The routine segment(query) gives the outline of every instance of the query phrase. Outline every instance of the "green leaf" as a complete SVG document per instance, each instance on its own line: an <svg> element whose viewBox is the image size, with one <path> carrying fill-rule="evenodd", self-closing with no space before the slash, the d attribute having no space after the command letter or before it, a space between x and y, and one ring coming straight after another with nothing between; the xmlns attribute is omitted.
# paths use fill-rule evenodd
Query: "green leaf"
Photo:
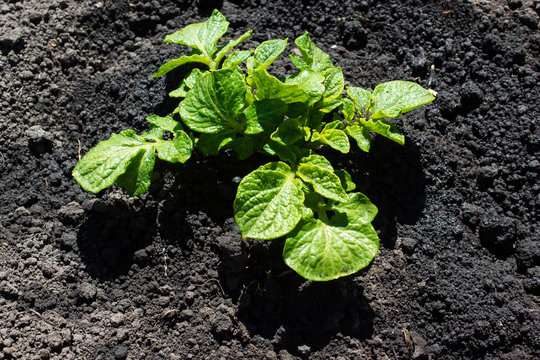
<svg viewBox="0 0 540 360"><path fill-rule="evenodd" d="M334 149L339 151L343 153L348 153L350 150L350 145L349 140L347 134L343 130L334 128L332 127L332 123L326 125L322 132L319 133L317 137L317 141L327 145ZM339 125L341 125L341 121L339 121Z"/></svg>
<svg viewBox="0 0 540 360"><path fill-rule="evenodd" d="M251 76L257 87L256 95L258 99L277 99L282 101L285 103L304 102L309 99L308 95L296 84L285 84L275 77L269 74L266 69L262 69L253 72Z"/></svg>
<svg viewBox="0 0 540 360"><path fill-rule="evenodd" d="M344 214L346 215L348 224L360 225L371 223L379 211L376 206L363 194L359 193L348 194L350 200L346 203L337 203L331 202L327 208L329 210Z"/></svg>
<svg viewBox="0 0 540 360"><path fill-rule="evenodd" d="M146 118L146 119L149 123L163 130L168 131L172 133L174 133L177 131L182 130L182 127L180 123L176 121L170 116L163 117L156 115L151 115Z"/></svg>
<svg viewBox="0 0 540 360"><path fill-rule="evenodd" d="M315 71L320 72L324 72L330 70L334 68L329 55L325 53L314 44L311 40L307 31L305 34L297 38L295 42L302 55L304 61L308 67Z"/></svg>
<svg viewBox="0 0 540 360"><path fill-rule="evenodd" d="M272 133L270 138L276 142L282 145L290 145L301 139L305 137L305 132L301 123L300 125L299 119L289 118L284 121L277 129L274 133Z"/></svg>
<svg viewBox="0 0 540 360"><path fill-rule="evenodd" d="M283 122L285 112L287 111L287 105L280 100L270 99L264 99L262 100L255 100L243 113L246 119L246 127L245 134L255 134L272 130L277 126Z"/></svg>
<svg viewBox="0 0 540 360"><path fill-rule="evenodd" d="M345 128L346 133L350 136L357 142L358 146L362 151L369 152L371 144L371 136L367 129L361 125L355 124Z"/></svg>
<svg viewBox="0 0 540 360"><path fill-rule="evenodd" d="M325 197L340 202L348 202L348 197L344 189L338 176L336 175L326 159L321 156L313 155L302 160L297 170L298 176L304 181L311 184L316 192Z"/></svg>
<svg viewBox="0 0 540 360"><path fill-rule="evenodd" d="M372 103L370 109L371 114L373 119L377 119L386 117L393 118L433 101L435 98L430 92L414 82L404 81L390 81L376 86L372 94Z"/></svg>
<svg viewBox="0 0 540 360"><path fill-rule="evenodd" d="M236 137L236 133L232 131L225 131L220 133L214 134L210 134L202 133L196 143L196 148L200 151L205 155L215 155L219 154L219 151L225 147L233 141Z"/></svg>
<svg viewBox="0 0 540 360"><path fill-rule="evenodd" d="M301 219L304 197L301 182L295 178L294 174L286 164L282 164L277 171L265 168L256 170L246 176L240 183L234 204L235 219L244 237L266 240L278 238L290 232ZM282 171L285 167L289 168L287 174Z"/></svg>
<svg viewBox="0 0 540 360"><path fill-rule="evenodd" d="M238 38L237 39L228 41L225 45L218 50L214 58L215 63L218 65L226 54L252 34L252 30L248 30L247 32L242 35Z"/></svg>
<svg viewBox="0 0 540 360"><path fill-rule="evenodd" d="M214 10L210 18L204 22L192 24L172 34L166 36L164 42L179 44L185 45L198 50L209 60L216 50L217 42L227 31L229 24L224 17L218 10Z"/></svg>
<svg viewBox="0 0 540 360"><path fill-rule="evenodd" d="M240 137L235 139L228 145L237 155L239 160L243 160L247 158L253 154L254 150L254 145L252 140L248 137Z"/></svg>
<svg viewBox="0 0 540 360"><path fill-rule="evenodd" d="M287 238L283 252L283 257L286 264L306 279L317 281L327 281L355 273L369 264L378 252L379 242L377 234L370 224L352 226L333 219L327 222L312 218L308 220L302 220L296 228Z"/></svg>
<svg viewBox="0 0 540 360"><path fill-rule="evenodd" d="M280 160L285 161L291 163L295 163L297 158L297 157L293 150L292 151L292 146L286 146L272 140L270 140L264 145L263 150L268 154L274 156L279 156Z"/></svg>
<svg viewBox="0 0 540 360"><path fill-rule="evenodd" d="M125 190L130 196L137 196L147 191L150 185L155 161L155 152L153 146L137 153L130 161L124 173L119 176L116 181L117 185Z"/></svg>
<svg viewBox="0 0 540 360"><path fill-rule="evenodd" d="M238 121L237 116L244 106L244 100L247 87L243 76L234 70L227 69L223 69L204 74L196 83L191 91L189 91L186 97L180 104L180 114L185 124L194 131L205 133L216 133L232 129L239 133L243 131L242 125Z"/></svg>
<svg viewBox="0 0 540 360"><path fill-rule="evenodd" d="M286 175L289 175L291 172L291 168L286 164L282 162L278 161L274 162L267 163L259 167L257 170L269 170L281 172Z"/></svg>
<svg viewBox="0 0 540 360"><path fill-rule="evenodd" d="M329 99L331 100L322 99L322 100L316 103L314 107L317 110L323 113L323 114L327 114L331 112L342 104L343 99Z"/></svg>
<svg viewBox="0 0 540 360"><path fill-rule="evenodd" d="M323 95L323 99L328 100L335 99L341 96L343 92L344 88L344 77L341 68L336 67L327 74L323 84L325 88L325 91Z"/></svg>
<svg viewBox="0 0 540 360"><path fill-rule="evenodd" d="M201 72L199 68L194 68L191 72L182 82L178 89L172 91L169 94L170 97L185 97L190 89L192 89L195 84L202 75L208 72L208 71Z"/></svg>
<svg viewBox="0 0 540 360"><path fill-rule="evenodd" d="M166 63L160 67L156 73L151 76L154 77L159 77L165 74L182 65L189 63L193 63L195 62L204 64L208 66L210 65L210 60L207 58L198 54L192 54L194 55L183 56L179 58L171 60Z"/></svg>
<svg viewBox="0 0 540 360"><path fill-rule="evenodd" d="M317 72L307 69L301 70L291 75L286 77L284 81L285 84L296 84L308 95L309 99L308 105L312 105L320 100L325 90L323 83L325 79L321 73Z"/></svg>
<svg viewBox="0 0 540 360"><path fill-rule="evenodd" d="M299 69L304 69L308 67L307 63L303 60L303 58L299 56L294 54L290 54L289 56L294 66Z"/></svg>
<svg viewBox="0 0 540 360"><path fill-rule="evenodd" d="M371 103L371 93L368 91L358 87L347 87L347 95L353 100L356 107L359 113L364 116Z"/></svg>
<svg viewBox="0 0 540 360"><path fill-rule="evenodd" d="M254 51L253 57L248 60L247 65L249 72L251 72L262 69L265 69L274 62L279 55L285 50L287 43L288 39L280 40L282 39L275 39L262 42Z"/></svg>
<svg viewBox="0 0 540 360"><path fill-rule="evenodd" d="M222 67L222 68L227 69L233 69L241 63L243 62L251 55L252 51L250 50L243 50L241 51L235 51L230 54L224 61Z"/></svg>
<svg viewBox="0 0 540 360"><path fill-rule="evenodd" d="M320 155L315 154L303 158L300 160L299 165L307 164L308 165L314 165L322 168L327 170L331 172L335 171L334 170L331 164L325 157Z"/></svg>
<svg viewBox="0 0 540 360"><path fill-rule="evenodd" d="M73 175L75 179L85 190L96 193L105 188L112 186L119 176L126 172L132 160L137 157L141 161L146 159L148 150L154 156L154 148L153 144L146 141L132 130L126 130L116 134L112 134L109 139L99 143L93 148L78 162L73 171Z"/></svg>
<svg viewBox="0 0 540 360"><path fill-rule="evenodd" d="M183 131L177 131L173 140L171 141L164 141L157 144L156 148L159 158L165 161L173 163L185 163L191 156L193 149L193 142L189 135Z"/></svg>
<svg viewBox="0 0 540 360"><path fill-rule="evenodd" d="M334 170L335 174L339 177L342 186L346 192L353 191L356 187L356 186L352 180L351 176L347 171L343 170Z"/></svg>
<svg viewBox="0 0 540 360"><path fill-rule="evenodd" d="M355 106L353 101L347 98L342 98L342 103L340 108L345 118L346 123L350 125L353 120L355 115Z"/></svg>
<svg viewBox="0 0 540 360"><path fill-rule="evenodd" d="M380 119L372 120L374 119L364 120L360 119L362 125L369 130L379 134L392 140L396 142L401 145L403 145L405 141L405 137L401 134L395 125L389 121L385 119Z"/></svg>

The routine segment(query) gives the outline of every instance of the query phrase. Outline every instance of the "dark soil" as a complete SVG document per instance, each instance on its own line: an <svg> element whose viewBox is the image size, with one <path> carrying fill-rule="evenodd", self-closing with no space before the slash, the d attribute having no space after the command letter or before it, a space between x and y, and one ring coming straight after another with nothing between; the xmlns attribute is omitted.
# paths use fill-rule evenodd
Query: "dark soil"
<svg viewBox="0 0 540 360"><path fill-rule="evenodd" d="M0 8L0 240L0 359L33 359L535 359L540 358L540 237L539 214L540 197L539 24L539 0L266 1L64 0L1 1ZM369 87L391 79L413 80L438 92L437 101L396 121L407 137L404 148L377 137L369 154L356 151L347 156L332 155L334 161L350 169L358 186L381 210L374 224L383 244L371 267L351 277L327 283L309 283L287 269L281 258L282 241L267 242L242 240L231 214L238 179L260 164L261 158L241 162L229 153L213 158L193 157L185 166L158 166L151 193L131 199L116 187L96 195L84 192L69 175L80 155L110 134L129 127L143 132L148 114L167 115L176 104L167 97L173 78L150 78L161 63L182 53L184 48L160 43L164 36L188 24L205 19L217 6L231 22L229 37L253 28L254 34L245 47L273 38L296 38L306 30L344 72L351 85ZM272 69L276 73L292 70L286 57Z"/></svg>

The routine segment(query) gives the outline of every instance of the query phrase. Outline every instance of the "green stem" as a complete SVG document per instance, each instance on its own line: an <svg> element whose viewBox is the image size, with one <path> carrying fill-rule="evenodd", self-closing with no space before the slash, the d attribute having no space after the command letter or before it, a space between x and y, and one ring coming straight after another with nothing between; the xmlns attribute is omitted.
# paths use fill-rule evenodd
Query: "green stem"
<svg viewBox="0 0 540 360"><path fill-rule="evenodd" d="M328 222L328 218L326 212L324 208L324 205L319 205L317 209L318 218L322 221L326 223Z"/></svg>

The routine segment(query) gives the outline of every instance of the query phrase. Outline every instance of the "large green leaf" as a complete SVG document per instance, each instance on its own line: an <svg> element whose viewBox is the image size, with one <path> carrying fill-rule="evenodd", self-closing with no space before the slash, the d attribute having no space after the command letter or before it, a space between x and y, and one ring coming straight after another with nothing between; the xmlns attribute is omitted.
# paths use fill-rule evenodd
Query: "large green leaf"
<svg viewBox="0 0 540 360"><path fill-rule="evenodd" d="M372 100L370 110L373 119L384 118L384 117L393 118L417 108L434 100L435 98L432 94L417 83L406 81L390 81L376 86L371 96Z"/></svg>
<svg viewBox="0 0 540 360"><path fill-rule="evenodd" d="M283 252L283 257L286 264L306 279L317 281L327 281L355 273L369 264L378 252L379 240L376 232L371 224L357 225L350 225L340 216L336 216L329 221L324 221L320 219L302 219L296 228L287 238Z"/></svg>
<svg viewBox="0 0 540 360"><path fill-rule="evenodd" d="M330 202L327 208L329 210L345 214L347 217L347 223L352 224L359 225L371 223L377 214L378 210L376 206L363 194L359 193L349 193L349 201L346 203L340 203Z"/></svg>
<svg viewBox="0 0 540 360"><path fill-rule="evenodd" d="M315 71L320 72L324 72L330 70L334 68L329 55L325 53L320 49L312 42L309 36L308 31L305 34L297 38L295 42L302 55L304 61L309 68Z"/></svg>
<svg viewBox="0 0 540 360"><path fill-rule="evenodd" d="M180 105L180 114L185 124L194 131L205 133L216 133L232 129L239 133L243 131L242 125L238 121L238 114L243 109L245 96L247 90L247 86L242 75L234 70L226 69L216 71L207 73L200 77L192 89L188 93Z"/></svg>
<svg viewBox="0 0 540 360"><path fill-rule="evenodd" d="M270 131L283 122L285 113L287 110L287 105L280 100L272 99L255 100L243 113L246 119L246 127L245 134L257 134L266 131Z"/></svg>
<svg viewBox="0 0 540 360"><path fill-rule="evenodd" d="M345 129L346 133L351 137L357 142L358 146L362 151L369 152L371 144L371 136L367 129L362 125L356 124L351 125L353 126L347 126Z"/></svg>
<svg viewBox="0 0 540 360"><path fill-rule="evenodd" d="M325 91L322 98L326 101L340 97L342 95L344 88L344 77L341 68L337 67L329 72L326 76L323 84L325 88Z"/></svg>
<svg viewBox="0 0 540 360"><path fill-rule="evenodd" d="M348 202L348 197L341 184L339 177L334 172L330 165L329 167L326 160L323 156L313 155L302 160L297 170L298 176L304 181L311 184L316 192L325 197L340 202ZM326 161L322 161L323 158Z"/></svg>
<svg viewBox="0 0 540 360"><path fill-rule="evenodd" d="M309 99L308 95L296 84L285 84L275 77L269 74L266 69L262 69L253 72L251 76L257 87L256 95L258 99L277 99L282 101L285 103L304 102Z"/></svg>
<svg viewBox="0 0 540 360"><path fill-rule="evenodd" d="M159 77L165 74L182 65L195 62L200 63L207 65L210 65L210 60L207 58L199 54L194 54L185 56L175 59L169 61L160 67L156 73L151 76L155 77Z"/></svg>
<svg viewBox="0 0 540 360"><path fill-rule="evenodd" d="M361 116L365 116L365 114L371 103L371 93L364 89L357 87L347 87L347 95L353 100L356 107ZM350 114L350 110L345 110Z"/></svg>
<svg viewBox="0 0 540 360"><path fill-rule="evenodd" d="M281 53L285 50L288 40L275 39L273 40L269 40L262 43L256 48L252 57L248 59L247 66L250 72L257 70L264 69L271 65Z"/></svg>
<svg viewBox="0 0 540 360"><path fill-rule="evenodd" d="M285 161L291 163L295 163L297 158L296 153L292 150L292 146L287 146L272 140L270 140L263 146L263 151L270 155L275 156L279 156L280 160Z"/></svg>
<svg viewBox="0 0 540 360"><path fill-rule="evenodd" d="M217 42L227 31L229 24L224 17L218 10L214 10L210 18L204 22L192 24L172 34L166 36L164 42L179 44L185 45L198 50L202 53L203 56L210 60L217 47Z"/></svg>
<svg viewBox="0 0 540 360"><path fill-rule="evenodd" d="M236 135L234 131L230 130L214 134L210 134L204 133L200 134L195 147L205 155L217 155L221 149L225 148L229 144L235 139Z"/></svg>
<svg viewBox="0 0 540 360"><path fill-rule="evenodd" d="M73 171L73 175L75 179L85 190L96 193L105 188L112 186L119 176L125 173L134 158L138 158L138 161L146 160L149 150L154 157L154 143L148 142L132 130L126 130L116 134L112 134L109 139L99 143L93 148L78 162Z"/></svg>
<svg viewBox="0 0 540 360"><path fill-rule="evenodd" d="M290 232L297 224L301 217L304 198L301 182L295 178L294 174L286 164L281 164L278 171L265 168L256 170L246 176L240 183L234 204L235 219L244 237L267 240L277 238ZM288 173L283 172L284 168L288 168Z"/></svg>
<svg viewBox="0 0 540 360"><path fill-rule="evenodd" d="M285 84L295 84L299 86L308 96L309 100L308 104L311 105L320 100L325 91L325 87L323 84L325 77L321 73L313 71L308 69L304 69L297 72L291 75L286 77L284 81Z"/></svg>

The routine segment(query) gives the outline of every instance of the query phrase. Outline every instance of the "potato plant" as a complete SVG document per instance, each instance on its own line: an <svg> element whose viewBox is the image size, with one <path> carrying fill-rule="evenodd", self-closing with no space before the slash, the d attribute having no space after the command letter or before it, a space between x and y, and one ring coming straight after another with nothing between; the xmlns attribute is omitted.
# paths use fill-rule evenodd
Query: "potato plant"
<svg viewBox="0 0 540 360"><path fill-rule="evenodd" d="M181 99L172 116L148 116L149 130L141 135L127 129L99 143L82 158L73 170L73 176L84 189L96 193L116 183L130 195L138 195L148 191L156 158L173 163L185 163L195 149L205 155L215 155L226 149L234 151L241 160L258 151L275 158L247 175L239 184L233 207L235 219L243 237L264 240L286 237L283 253L284 262L307 280L326 281L352 274L367 266L378 252L379 239L371 223L378 210L364 194L355 191L355 185L347 171L334 168L326 158L316 153L321 146L327 146L342 153L349 153L352 142L365 152L369 152L373 132L402 145L405 138L389 120L435 100L430 92L414 82L392 81L378 85L372 92L358 87L346 87L342 70L334 66L329 56L313 43L307 32L294 41L301 55L289 54L296 71L284 77L275 77L267 69L286 48L287 38L264 41L255 50L235 50L237 46L251 34L250 30L238 38L218 45L230 25L217 9L207 21L190 25L164 38L166 42L190 47L190 52L161 66L154 76L161 76L182 65L195 63L201 65L192 70L169 95ZM164 131L174 134L171 140L164 140Z"/></svg>

